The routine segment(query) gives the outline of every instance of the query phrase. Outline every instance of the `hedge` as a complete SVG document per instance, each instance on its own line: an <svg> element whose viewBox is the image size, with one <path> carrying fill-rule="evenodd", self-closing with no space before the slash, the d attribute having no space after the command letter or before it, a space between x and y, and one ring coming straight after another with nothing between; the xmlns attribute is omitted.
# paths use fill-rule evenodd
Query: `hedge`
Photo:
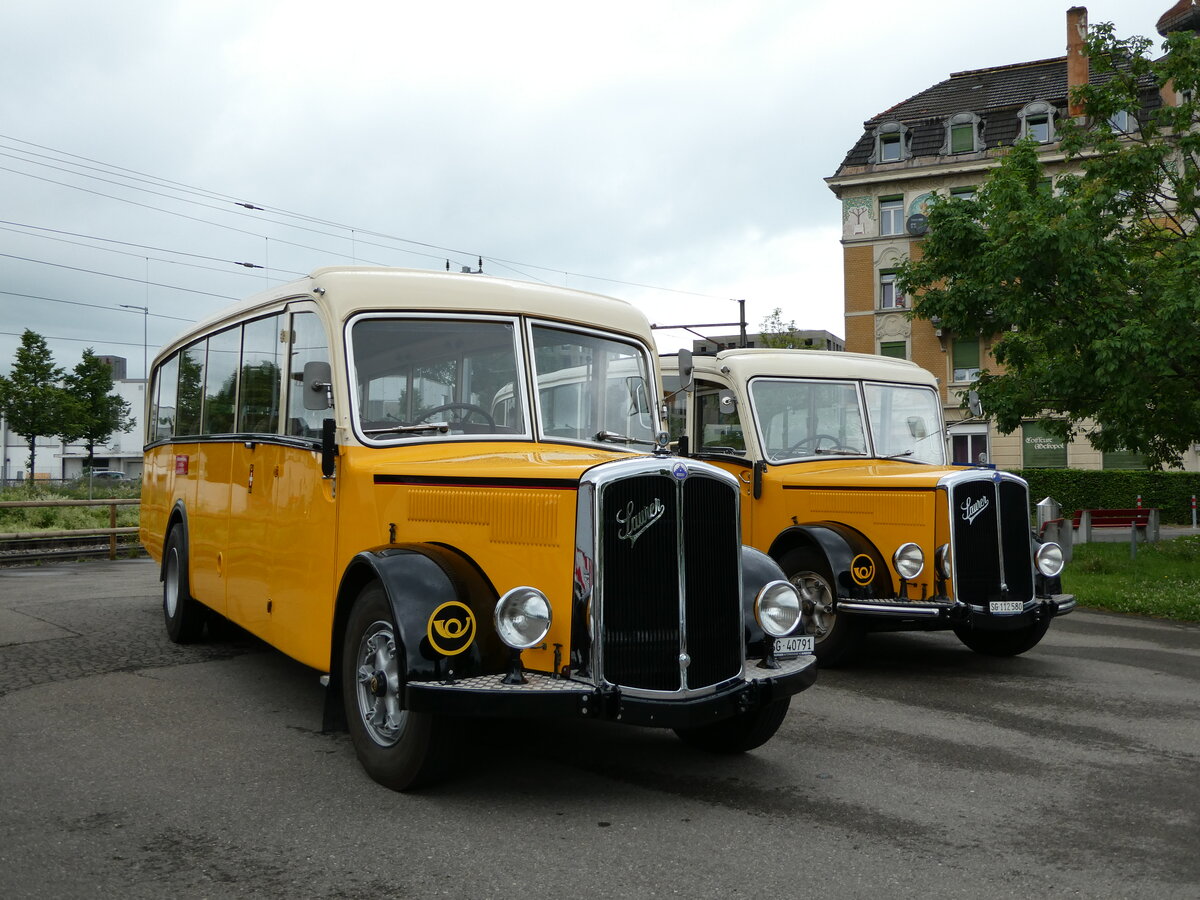
<svg viewBox="0 0 1200 900"><path fill-rule="evenodd" d="M1059 502L1064 515L1073 514L1075 510L1087 508L1119 509L1134 508L1140 494L1143 507L1160 508L1162 524L1191 525L1191 502L1193 495L1200 497L1200 472L1132 470L1091 470L1038 468L1017 470L1013 472L1029 482L1031 503L1035 503L1048 496Z"/></svg>

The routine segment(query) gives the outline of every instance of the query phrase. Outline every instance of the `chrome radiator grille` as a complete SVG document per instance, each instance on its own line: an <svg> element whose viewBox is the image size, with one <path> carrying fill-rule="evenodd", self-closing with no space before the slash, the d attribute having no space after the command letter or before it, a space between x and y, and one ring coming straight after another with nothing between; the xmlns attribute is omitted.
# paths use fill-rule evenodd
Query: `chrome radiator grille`
<svg viewBox="0 0 1200 900"><path fill-rule="evenodd" d="M723 682L740 674L743 655L743 633L740 593L740 532L737 487L718 472L690 465L681 479L678 460L660 459L651 471L644 465L629 477L608 479L598 486L596 524L599 555L595 592L598 654L601 675L605 681L628 688L654 692L694 691Z"/></svg>
<svg viewBox="0 0 1200 900"><path fill-rule="evenodd" d="M958 600L975 605L984 605L991 601L1008 600L1027 601L1035 595L1031 554L1028 489L1024 482L998 476L957 480L950 486L955 594Z"/></svg>

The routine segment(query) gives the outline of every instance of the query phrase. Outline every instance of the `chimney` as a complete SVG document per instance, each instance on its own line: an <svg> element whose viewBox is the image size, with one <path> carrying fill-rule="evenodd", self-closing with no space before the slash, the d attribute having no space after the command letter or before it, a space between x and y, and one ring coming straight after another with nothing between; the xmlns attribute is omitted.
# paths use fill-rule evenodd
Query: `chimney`
<svg viewBox="0 0 1200 900"><path fill-rule="evenodd" d="M1087 58L1085 42L1088 28L1086 7L1079 6L1070 8L1067 12L1067 79L1069 114L1072 118L1078 118L1084 115L1083 107L1070 98L1075 88L1085 86L1089 79L1089 62Z"/></svg>

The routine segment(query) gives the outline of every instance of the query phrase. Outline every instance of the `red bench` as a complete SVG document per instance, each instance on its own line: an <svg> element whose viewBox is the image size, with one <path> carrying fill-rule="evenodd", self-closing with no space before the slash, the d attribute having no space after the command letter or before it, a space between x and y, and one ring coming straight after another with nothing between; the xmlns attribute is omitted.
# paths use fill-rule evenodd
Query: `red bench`
<svg viewBox="0 0 1200 900"><path fill-rule="evenodd" d="M1076 510L1073 519L1073 527L1079 527L1082 514L1087 511L1090 515L1090 522L1093 527L1145 527L1149 525L1152 508L1135 508L1131 509L1104 509Z"/></svg>

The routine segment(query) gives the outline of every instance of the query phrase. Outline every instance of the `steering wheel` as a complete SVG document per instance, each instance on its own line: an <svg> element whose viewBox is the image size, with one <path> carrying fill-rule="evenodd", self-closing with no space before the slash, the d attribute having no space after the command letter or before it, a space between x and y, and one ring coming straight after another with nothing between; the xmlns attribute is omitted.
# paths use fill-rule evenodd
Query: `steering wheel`
<svg viewBox="0 0 1200 900"><path fill-rule="evenodd" d="M462 422L471 414L477 414L483 418L489 427L495 428L495 419L483 408L473 404L462 402L444 404L428 409L416 417L413 424L418 424L426 421L431 417L439 413L451 410L464 410L464 415L453 421Z"/></svg>
<svg viewBox="0 0 1200 900"><path fill-rule="evenodd" d="M834 450L843 449L850 449L841 446L838 439L834 436L822 433L818 433L817 435L805 438L792 445L789 449L789 453L798 453L803 447L806 452L801 452L800 455L813 455L819 450L822 441L827 441L832 445L828 449Z"/></svg>

